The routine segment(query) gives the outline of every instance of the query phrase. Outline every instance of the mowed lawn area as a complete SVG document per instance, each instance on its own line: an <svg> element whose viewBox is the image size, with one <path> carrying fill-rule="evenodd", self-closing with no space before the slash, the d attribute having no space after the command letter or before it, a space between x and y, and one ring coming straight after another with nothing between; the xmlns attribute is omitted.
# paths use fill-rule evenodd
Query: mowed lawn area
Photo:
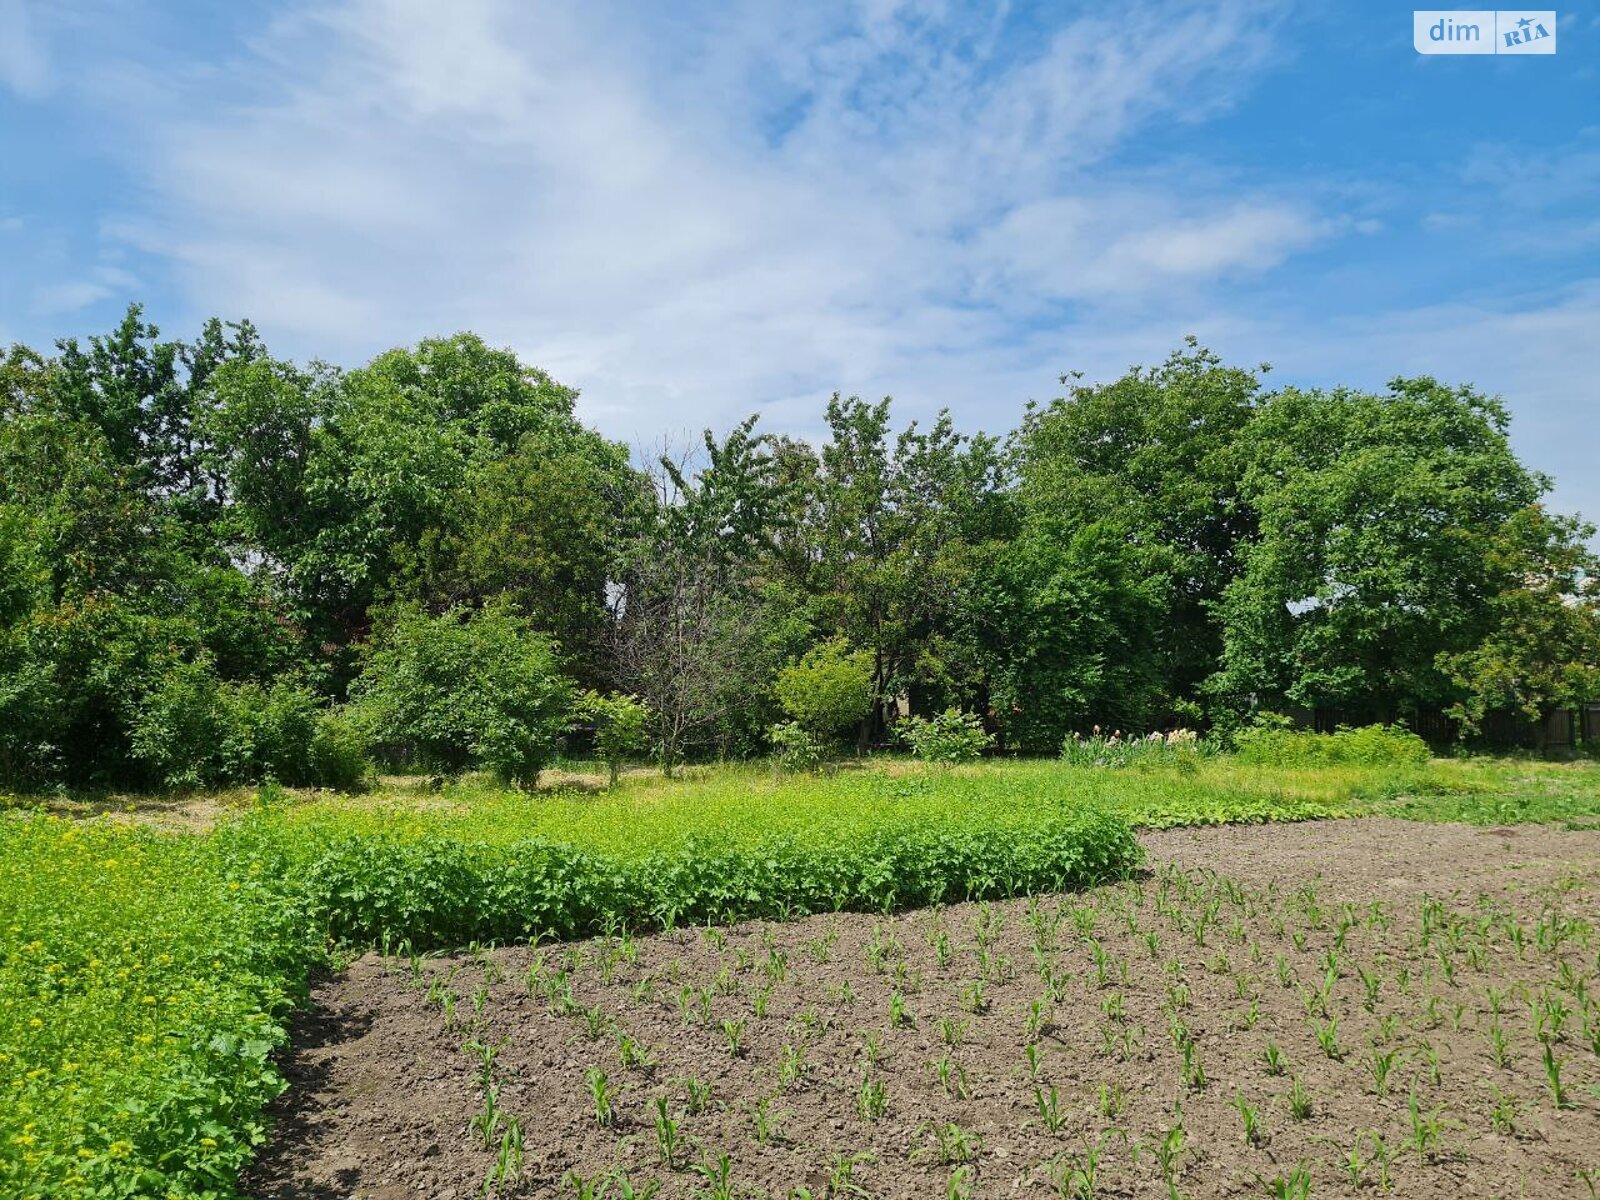
<svg viewBox="0 0 1600 1200"><path fill-rule="evenodd" d="M1501 759L1436 760L1412 765L1255 766L1221 755L1126 769L1024 761L935 770L892 759L848 766L826 776L778 776L767 766L692 768L675 780L634 772L607 791L599 774L558 770L537 793L503 791L470 779L432 791L422 780L395 781L360 797L270 790L182 800L11 798L0 822L0 1190L6 1196L226 1195L268 1137L270 1105L284 1087L282 1049L314 972L343 966L367 948L402 956L500 944L620 937L753 920L782 923L842 910L880 915L1137 884L1146 853L1137 830L1371 815L1494 826L1539 822L1560 830L1600 828L1600 766ZM1600 1053L1597 963L1582 914L1563 914L1557 943L1533 975L1494 966L1509 1029L1553 995L1540 1038L1522 1041L1521 1061L1546 1079L1543 1046L1556 1066ZM502 1191L533 1195L560 1182L515 1171L507 1124L489 1115ZM1315 873L1303 864L1265 888L1256 924ZM675 1189L718 1186L691 1171L688 1159L657 1171ZM1556 1120L1593 1119L1594 1098L1571 1086ZM456 1043L472 1039L470 988L450 1025ZM1195 920L1217 892L1171 891ZM1483 938L1540 938L1537 912L1517 935L1498 923ZM1301 954L1294 980L1314 990L1325 974ZM1310 928L1318 940L1340 920L1336 897ZM1475 925L1454 906L1443 927L1469 939ZM1009 953L1011 980L1035 971L1024 950ZM1199 972L1215 948L1195 944L1186 969ZM1124 968L1144 978L1164 962L1136 963L1121 950ZM946 1168L984 1174L979 1151ZM1451 949L1451 970L1475 971L1466 950ZM1073 925L1056 922L1054 938L1076 946ZM678 989L660 982L661 1002L678 1005ZM1115 892L1114 910L1130 910L1131 894ZM1169 1040L1149 1019L1144 1037ZM1572 1064L1568 1084L1593 1072ZM1270 954L1251 974L1271 975ZM479 1189L483 1176L450 1185Z"/></svg>

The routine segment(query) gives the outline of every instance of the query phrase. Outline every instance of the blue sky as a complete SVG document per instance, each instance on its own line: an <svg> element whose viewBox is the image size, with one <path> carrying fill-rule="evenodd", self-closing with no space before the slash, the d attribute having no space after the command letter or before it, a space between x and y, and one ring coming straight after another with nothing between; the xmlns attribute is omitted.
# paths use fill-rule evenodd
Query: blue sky
<svg viewBox="0 0 1600 1200"><path fill-rule="evenodd" d="M893 395L906 418L950 407L967 428L1011 428L1025 400L1054 396L1067 369L1100 379L1161 357L1191 331L1231 361L1274 363L1273 381L1375 387L1394 374L1427 372L1504 395L1523 457L1557 478L1556 504L1600 518L1600 9L1560 9L1556 56L1420 57L1412 47L1411 10L1378 3L897 4L720 5L335 2L141 5L0 0L0 343L103 330L135 298L167 332L187 336L207 314L254 319L277 354L347 363L423 336L470 327L582 389L581 412L612 436L643 441L764 411L767 426L810 433L830 391Z"/></svg>

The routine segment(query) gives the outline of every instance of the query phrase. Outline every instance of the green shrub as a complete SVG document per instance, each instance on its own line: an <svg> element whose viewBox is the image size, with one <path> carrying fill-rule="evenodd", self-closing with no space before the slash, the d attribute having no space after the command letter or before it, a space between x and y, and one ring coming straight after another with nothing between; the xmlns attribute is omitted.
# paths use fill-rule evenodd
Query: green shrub
<svg viewBox="0 0 1600 1200"><path fill-rule="evenodd" d="M342 709L323 709L318 715L308 752L309 776L307 783L346 791L358 791L367 786L372 774L369 737L363 726Z"/></svg>
<svg viewBox="0 0 1600 1200"><path fill-rule="evenodd" d="M1403 766L1426 763L1431 755L1426 742L1415 734L1399 726L1376 724L1357 728L1342 727L1330 735L1278 727L1256 727L1243 730L1235 736L1236 753L1241 762L1285 766L1346 764Z"/></svg>
<svg viewBox="0 0 1600 1200"><path fill-rule="evenodd" d="M753 918L787 918L835 910L886 911L921 905L1079 888L1125 876L1140 860L1140 847L1129 824L1099 808L1042 801L1012 804L991 796L986 803L908 804L859 799L846 811L835 801L812 810L804 830L769 828L735 839L704 827L661 839L644 835L630 818L634 844L626 851L532 835L505 842L485 842L438 825L339 835L336 821L308 863L282 868L303 879L319 926L337 938L360 942L409 939L419 947L526 938L534 934L566 938L590 935L619 922L637 930Z"/></svg>
<svg viewBox="0 0 1600 1200"><path fill-rule="evenodd" d="M247 780L251 774L254 741L237 692L219 680L207 661L176 664L138 703L130 726L133 757L145 764L161 787L180 789L222 786Z"/></svg>
<svg viewBox="0 0 1600 1200"><path fill-rule="evenodd" d="M900 722L896 734L910 746L915 756L927 762L953 764L975 761L993 743L993 737L985 731L978 716L952 707L930 718L911 716Z"/></svg>
<svg viewBox="0 0 1600 1200"><path fill-rule="evenodd" d="M776 753L779 766L785 770L793 772L806 772L818 770L825 756L825 749L816 736L794 720L773 725L769 731L769 739Z"/></svg>
<svg viewBox="0 0 1600 1200"><path fill-rule="evenodd" d="M308 688L295 680L278 680L268 688L253 683L235 684L219 680L206 662L176 665L141 701L132 720L132 749L162 787L187 789L230 786L269 779L292 786L327 786L349 790L359 787L369 769L366 742L351 722L329 708Z"/></svg>
<svg viewBox="0 0 1600 1200"><path fill-rule="evenodd" d="M608 697L590 690L578 700L576 710L579 716L593 722L596 747L608 767L610 784L614 787L619 778L621 766L629 754L641 751L648 746L648 724L651 714L650 707L632 695L614 694Z"/></svg>
<svg viewBox="0 0 1600 1200"><path fill-rule="evenodd" d="M810 650L798 661L779 672L774 687L780 705L795 723L818 738L833 738L859 724L872 709L873 661L870 653L851 649L847 639L834 638Z"/></svg>
<svg viewBox="0 0 1600 1200"><path fill-rule="evenodd" d="M475 766L490 770L504 782L531 785L554 755L557 739L570 722L573 706L572 684L559 672L554 644L505 607L496 605L474 613L457 608L435 618L414 607L397 610L377 636L351 692L355 707L374 740L395 759L453 773Z"/></svg>

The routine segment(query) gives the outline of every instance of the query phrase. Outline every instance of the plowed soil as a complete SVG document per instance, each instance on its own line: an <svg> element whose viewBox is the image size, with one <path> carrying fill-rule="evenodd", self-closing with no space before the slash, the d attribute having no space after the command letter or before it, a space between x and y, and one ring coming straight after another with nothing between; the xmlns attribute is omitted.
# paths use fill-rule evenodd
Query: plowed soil
<svg viewBox="0 0 1600 1200"><path fill-rule="evenodd" d="M1142 878L1088 893L879 916L848 914L410 961L369 955L319 984L296 1030L275 1135L245 1182L256 1197L463 1197L480 1194L500 1161L504 1196L745 1196L1074 1196L1144 1196L1260 1196L1303 1169L1312 1195L1437 1197L1590 1196L1582 1172L1600 1169L1600 932L1600 834L1533 827L1489 829L1370 819L1152 833ZM596 1111L597 1071L611 1111ZM1559 1072L1559 1108L1546 1063Z"/></svg>

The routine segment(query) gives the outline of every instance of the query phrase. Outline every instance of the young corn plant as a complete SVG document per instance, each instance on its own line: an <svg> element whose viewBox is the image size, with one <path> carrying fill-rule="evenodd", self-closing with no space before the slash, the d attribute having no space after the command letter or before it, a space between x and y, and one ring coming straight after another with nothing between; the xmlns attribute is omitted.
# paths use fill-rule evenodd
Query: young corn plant
<svg viewBox="0 0 1600 1200"><path fill-rule="evenodd" d="M733 1200L735 1193L731 1175L731 1160L728 1154L724 1153L713 1159L691 1165L690 1169L704 1179L705 1187L701 1194L705 1200Z"/></svg>
<svg viewBox="0 0 1600 1200"><path fill-rule="evenodd" d="M1300 1162L1287 1174L1280 1174L1273 1179L1264 1181L1267 1194L1274 1200L1309 1200L1312 1179L1308 1165L1304 1162Z"/></svg>
<svg viewBox="0 0 1600 1200"><path fill-rule="evenodd" d="M491 1166L484 1182L482 1193L487 1198L491 1193L503 1190L507 1184L515 1181L522 1173L525 1146L523 1130L516 1116L506 1118L506 1126L502 1134L495 1162Z"/></svg>
<svg viewBox="0 0 1600 1200"><path fill-rule="evenodd" d="M1561 1080L1562 1063L1555 1056L1551 1041L1545 1040L1542 1044L1542 1057L1545 1074L1555 1108L1559 1110L1571 1108L1572 1104Z"/></svg>
<svg viewBox="0 0 1600 1200"><path fill-rule="evenodd" d="M1057 1194L1065 1200L1094 1200L1097 1194L1099 1167L1105 1144L1103 1135L1094 1145L1085 1145L1084 1153L1067 1155L1057 1160L1052 1170L1052 1178L1057 1190Z"/></svg>
<svg viewBox="0 0 1600 1200"><path fill-rule="evenodd" d="M784 1091L794 1087L806 1074L808 1067L805 1056L805 1043L785 1043L780 1051L779 1066L779 1085Z"/></svg>
<svg viewBox="0 0 1600 1200"><path fill-rule="evenodd" d="M1259 1109L1249 1104L1241 1093L1235 1093L1233 1104L1240 1116L1244 1140L1248 1145L1255 1146L1260 1145L1264 1139L1264 1132L1261 1125Z"/></svg>
<svg viewBox="0 0 1600 1200"><path fill-rule="evenodd" d="M1298 1075L1291 1078L1291 1086L1287 1098L1288 1109L1292 1118L1297 1121L1308 1120L1313 1114L1313 1105L1311 1095Z"/></svg>
<svg viewBox="0 0 1600 1200"><path fill-rule="evenodd" d="M753 1103L751 1113L754 1136L758 1144L766 1145L781 1136L781 1126L787 1114L772 1110L773 1097L762 1097Z"/></svg>
<svg viewBox="0 0 1600 1200"><path fill-rule="evenodd" d="M936 1079L944 1091L954 1099L969 1099L972 1094L964 1068L947 1053L930 1064Z"/></svg>
<svg viewBox="0 0 1600 1200"><path fill-rule="evenodd" d="M615 1123L615 1111L613 1102L618 1089L611 1085L605 1072L597 1067L592 1067L586 1073L586 1082L592 1104L593 1112L597 1124L602 1127L612 1127Z"/></svg>
<svg viewBox="0 0 1600 1200"><path fill-rule="evenodd" d="M1037 1044L1030 1043L1024 1046L1024 1057L1026 1073L1028 1078L1036 1081L1039 1077L1042 1068L1044 1057L1043 1052Z"/></svg>
<svg viewBox="0 0 1600 1200"><path fill-rule="evenodd" d="M857 1094L857 1103L858 1111L863 1118L869 1121L877 1121L885 1114L887 1106L886 1084L864 1070Z"/></svg>
<svg viewBox="0 0 1600 1200"><path fill-rule="evenodd" d="M687 1077L679 1081L684 1090L687 1115L694 1116L700 1115L709 1109L713 1089L710 1084L695 1077Z"/></svg>
<svg viewBox="0 0 1600 1200"><path fill-rule="evenodd" d="M912 1016L907 1006L904 995L898 991L893 991L890 996L888 1013L890 1028L897 1028L908 1027L913 1024Z"/></svg>
<svg viewBox="0 0 1600 1200"><path fill-rule="evenodd" d="M926 1137L931 1134L931 1145L926 1147L934 1161L946 1166L962 1165L974 1161L981 1148L981 1139L975 1134L965 1130L956 1122L925 1122L920 1131Z"/></svg>
<svg viewBox="0 0 1600 1200"><path fill-rule="evenodd" d="M1315 1022L1313 1026L1316 1041L1327 1058L1336 1061L1343 1059L1343 1052L1337 1040L1337 1029L1338 1023L1336 1018L1330 1018L1324 1021Z"/></svg>
<svg viewBox="0 0 1600 1200"><path fill-rule="evenodd" d="M1180 1200L1177 1184L1177 1177L1181 1168L1185 1139L1185 1132L1180 1120L1167 1130L1162 1139L1155 1147L1155 1153L1162 1180L1168 1190L1168 1200Z"/></svg>
<svg viewBox="0 0 1600 1200"><path fill-rule="evenodd" d="M482 1106L470 1121L470 1128L477 1132L483 1149L492 1149L506 1116L498 1103L499 1088L491 1084L485 1091Z"/></svg>
<svg viewBox="0 0 1600 1200"><path fill-rule="evenodd" d="M1384 1053L1374 1045L1370 1061L1373 1080L1373 1093L1380 1097L1387 1095L1390 1076L1399 1052L1394 1050Z"/></svg>
<svg viewBox="0 0 1600 1200"><path fill-rule="evenodd" d="M1067 1120L1067 1114L1062 1108L1058 1091L1053 1085L1048 1091L1036 1085L1034 1091L1036 1106L1041 1120L1048 1132L1055 1133L1061 1129Z"/></svg>
<svg viewBox="0 0 1600 1200"><path fill-rule="evenodd" d="M1444 1127L1443 1106L1437 1106L1431 1109L1424 1108L1414 1088L1409 1093L1408 1103L1411 1131L1411 1145L1420 1160L1425 1161L1430 1157L1439 1143Z"/></svg>
<svg viewBox="0 0 1600 1200"><path fill-rule="evenodd" d="M1266 1050L1260 1052L1262 1064L1266 1064L1268 1075L1282 1075L1288 1067L1288 1059L1283 1058L1283 1051L1278 1049L1278 1043L1268 1039Z"/></svg>
<svg viewBox="0 0 1600 1200"><path fill-rule="evenodd" d="M678 1121L671 1116L667 1099L659 1096L655 1101L654 1123L658 1157L661 1164L669 1170L677 1170L680 1154L684 1147L684 1140Z"/></svg>

